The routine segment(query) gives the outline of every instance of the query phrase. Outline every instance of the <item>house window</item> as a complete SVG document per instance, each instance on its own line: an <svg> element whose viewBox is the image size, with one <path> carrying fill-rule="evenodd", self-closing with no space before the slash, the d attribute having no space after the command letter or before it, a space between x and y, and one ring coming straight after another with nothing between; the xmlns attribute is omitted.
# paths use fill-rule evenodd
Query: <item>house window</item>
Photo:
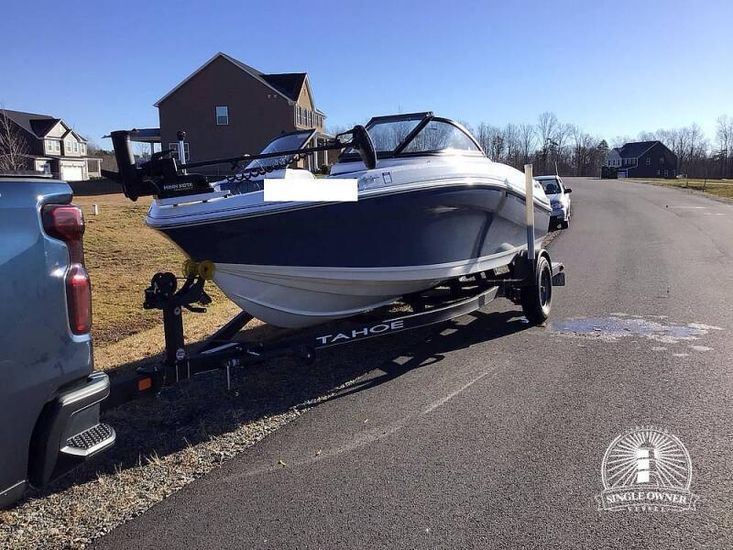
<svg viewBox="0 0 733 550"><path fill-rule="evenodd" d="M649 166L651 165L651 159L652 158L648 157L646 159L646 165Z"/></svg>
<svg viewBox="0 0 733 550"><path fill-rule="evenodd" d="M79 150L79 146L78 142L73 142L73 150L74 152L78 152Z"/></svg>
<svg viewBox="0 0 733 550"><path fill-rule="evenodd" d="M665 169L664 174L665 177L668 177L669 175L669 171Z"/></svg>
<svg viewBox="0 0 733 550"><path fill-rule="evenodd" d="M179 161L178 152L178 143L176 142L169 143L169 148L172 152L171 157ZM189 143L184 141L184 154L185 158L183 162L190 161Z"/></svg>
<svg viewBox="0 0 733 550"><path fill-rule="evenodd" d="M217 125L229 125L228 106L215 106L216 122Z"/></svg>
<svg viewBox="0 0 733 550"><path fill-rule="evenodd" d="M663 165L664 163L664 159L665 161L664 157L660 157L659 162L660 165Z"/></svg>

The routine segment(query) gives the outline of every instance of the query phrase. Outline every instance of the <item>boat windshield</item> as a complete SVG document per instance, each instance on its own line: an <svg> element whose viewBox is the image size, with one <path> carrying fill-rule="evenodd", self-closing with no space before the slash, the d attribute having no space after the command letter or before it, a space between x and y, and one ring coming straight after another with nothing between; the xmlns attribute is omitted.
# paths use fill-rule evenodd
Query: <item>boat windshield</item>
<svg viewBox="0 0 733 550"><path fill-rule="evenodd" d="M366 128L373 142L377 152L394 152L422 121L422 118L407 120L386 120L369 123Z"/></svg>
<svg viewBox="0 0 733 550"><path fill-rule="evenodd" d="M480 149L473 139L463 130L454 124L447 121L436 119L432 119L403 147L402 152L407 153L450 151L465 151L480 152Z"/></svg>
<svg viewBox="0 0 733 550"><path fill-rule="evenodd" d="M375 117L365 126L374 144L375 149L379 158L385 158L403 155L414 155L424 153L482 153L481 148L473 137L460 125L450 120L433 116L431 113L415 113L417 114ZM358 160L358 156L353 149L347 149L340 159L342 161Z"/></svg>
<svg viewBox="0 0 733 550"><path fill-rule="evenodd" d="M284 151L292 151L302 149L314 135L315 130L310 129L290 133L279 136L273 140L262 150L262 154L273 153ZM246 167L246 169L273 167L281 166L283 162L287 161L289 155L282 155L269 158L253 160Z"/></svg>

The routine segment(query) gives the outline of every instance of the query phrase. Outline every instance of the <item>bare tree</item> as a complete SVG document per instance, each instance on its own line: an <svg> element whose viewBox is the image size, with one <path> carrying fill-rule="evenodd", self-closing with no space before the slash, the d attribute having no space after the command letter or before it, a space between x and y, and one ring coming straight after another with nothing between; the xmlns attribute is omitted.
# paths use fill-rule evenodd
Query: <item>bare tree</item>
<svg viewBox="0 0 733 550"><path fill-rule="evenodd" d="M573 124L569 124L567 130L573 142L572 162L576 175L583 175L583 166L586 162L587 155L587 151L593 139L578 126Z"/></svg>
<svg viewBox="0 0 733 550"><path fill-rule="evenodd" d="M28 147L25 139L15 125L6 114L5 109L0 109L0 172L17 172L27 168L27 159Z"/></svg>
<svg viewBox="0 0 733 550"><path fill-rule="evenodd" d="M611 139L611 148L621 148L624 144L635 141L630 136L626 135L622 136L617 136Z"/></svg>
<svg viewBox="0 0 733 550"><path fill-rule="evenodd" d="M525 123L522 123L518 125L517 129L519 148L521 155L521 160L520 165L528 163L531 157L535 143L535 130L533 125Z"/></svg>
<svg viewBox="0 0 733 550"><path fill-rule="evenodd" d="M482 121L476 128L474 135L482 148L491 159L490 150L489 152L490 146L491 138L493 127Z"/></svg>
<svg viewBox="0 0 733 550"><path fill-rule="evenodd" d="M519 167L521 167L520 151L521 147L519 141L519 130L516 125L509 123L504 128L502 131L506 149L505 157L506 163Z"/></svg>
<svg viewBox="0 0 733 550"><path fill-rule="evenodd" d="M716 137L718 145L718 157L720 164L721 177L729 177L732 175L731 166L731 157L733 157L733 117L726 115L722 115L717 119L716 130Z"/></svg>
<svg viewBox="0 0 733 550"><path fill-rule="evenodd" d="M550 112L544 112L539 115L536 127L536 133L539 140L540 151L539 158L541 162L541 166L540 170L545 173L548 169L548 164L551 160L552 152L557 145L556 139L561 126L555 114Z"/></svg>

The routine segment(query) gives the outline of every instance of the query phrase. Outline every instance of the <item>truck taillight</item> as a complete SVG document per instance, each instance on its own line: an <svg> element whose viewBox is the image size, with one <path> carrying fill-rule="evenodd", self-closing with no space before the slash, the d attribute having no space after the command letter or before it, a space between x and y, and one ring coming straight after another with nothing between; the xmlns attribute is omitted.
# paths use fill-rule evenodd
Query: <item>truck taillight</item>
<svg viewBox="0 0 733 550"><path fill-rule="evenodd" d="M71 331L76 335L89 333L91 326L91 287L89 277L83 265L79 264L72 264L69 269L66 276L66 288L69 320Z"/></svg>
<svg viewBox="0 0 733 550"><path fill-rule="evenodd" d="M45 205L42 211L42 219L44 228L47 234L64 242L69 249L70 264L65 277L68 313L70 328L73 333L78 335L88 333L91 327L91 287L89 277L84 265L83 243L82 239L85 227L81 209L72 205Z"/></svg>
<svg viewBox="0 0 733 550"><path fill-rule="evenodd" d="M85 227L84 221L81 209L72 205L45 205L42 214L44 228L47 234L65 242L69 248L71 263L84 264L82 238L84 233Z"/></svg>

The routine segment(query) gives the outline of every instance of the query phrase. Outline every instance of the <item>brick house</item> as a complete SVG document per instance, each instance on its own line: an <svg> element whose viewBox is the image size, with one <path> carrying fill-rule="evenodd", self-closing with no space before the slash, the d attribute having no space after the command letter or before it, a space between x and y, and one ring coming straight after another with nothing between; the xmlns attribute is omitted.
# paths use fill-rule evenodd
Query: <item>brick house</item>
<svg viewBox="0 0 733 550"><path fill-rule="evenodd" d="M656 177L673 178L677 176L678 160L675 154L660 141L644 141L642 142L629 142L619 148L615 148L608 151L602 170L603 177L617 178L632 177Z"/></svg>
<svg viewBox="0 0 733 550"><path fill-rule="evenodd" d="M23 147L26 158L26 169L28 170L50 174L57 178L69 181L79 181L88 180L93 177L101 177L101 159L87 156L87 141L61 119L47 115L2 109L0 113L0 117L5 117L11 124L13 135L24 143Z"/></svg>
<svg viewBox="0 0 733 550"><path fill-rule="evenodd" d="M265 74L221 52L215 55L154 104L159 109L160 141L164 149L177 147L176 133L180 130L186 130L185 151L187 160L195 161L259 153L268 142L280 134L313 127L318 131L315 139L320 144L327 136L323 131L326 115L316 107L307 73ZM334 162L338 152L319 152L300 164L313 169ZM228 166L208 168L209 173L227 172Z"/></svg>

